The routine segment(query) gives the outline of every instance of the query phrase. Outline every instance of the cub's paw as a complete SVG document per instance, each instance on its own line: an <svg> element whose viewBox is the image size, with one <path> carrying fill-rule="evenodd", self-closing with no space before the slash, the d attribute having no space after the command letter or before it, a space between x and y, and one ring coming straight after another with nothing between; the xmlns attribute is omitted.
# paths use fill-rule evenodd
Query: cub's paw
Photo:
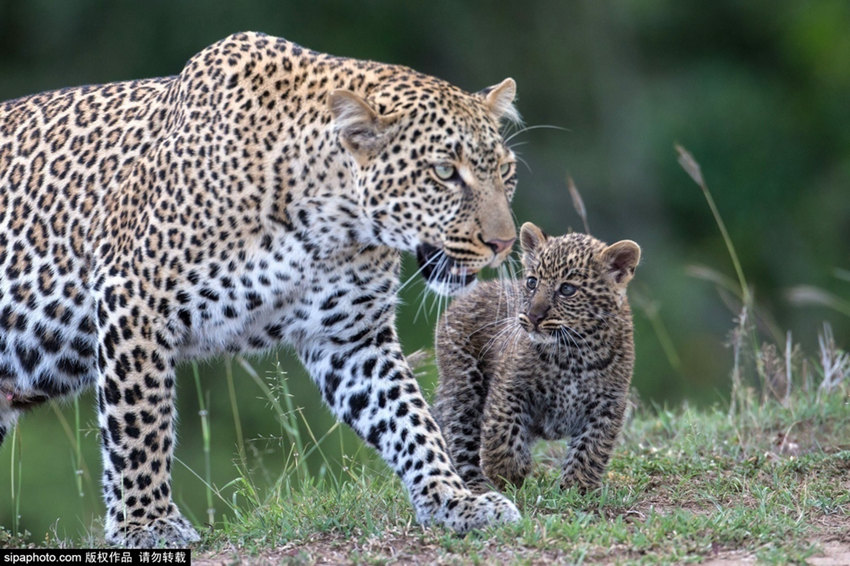
<svg viewBox="0 0 850 566"><path fill-rule="evenodd" d="M597 465L593 462L589 465L582 467L577 466L568 462L562 470L560 477L560 486L562 490L567 490L571 488L576 488L579 493L585 494L595 490L602 485L602 479L605 469L605 465Z"/></svg>
<svg viewBox="0 0 850 566"><path fill-rule="evenodd" d="M200 542L200 536L191 524L181 515L177 514L169 517L155 519L146 523L129 523L115 526L107 530L106 537L107 542L117 546L122 546L130 548L155 548L168 547L172 548L185 547L192 543Z"/></svg>
<svg viewBox="0 0 850 566"><path fill-rule="evenodd" d="M449 500L446 504L434 518L434 522L442 524L460 534L493 525L520 521L521 517L516 505L499 493L490 491L479 495L470 493L460 494L455 498Z"/></svg>

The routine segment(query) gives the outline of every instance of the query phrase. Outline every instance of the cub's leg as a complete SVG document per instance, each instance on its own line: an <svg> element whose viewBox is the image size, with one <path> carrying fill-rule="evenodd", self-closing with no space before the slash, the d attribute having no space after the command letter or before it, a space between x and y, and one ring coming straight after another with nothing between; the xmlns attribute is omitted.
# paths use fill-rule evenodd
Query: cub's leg
<svg viewBox="0 0 850 566"><path fill-rule="evenodd" d="M599 487L618 434L622 426L626 405L625 394L598 396L594 407L586 412L585 418L581 420L571 437L568 452L563 465L560 483L563 490L575 485L582 491L588 491Z"/></svg>
<svg viewBox="0 0 850 566"><path fill-rule="evenodd" d="M528 378L521 376L511 376L510 383L500 379L494 379L488 395L483 418L481 448L481 466L485 474L499 489L503 489L506 483L520 486L525 478L530 474L532 467L530 421L526 400L526 393L521 386L532 381Z"/></svg>
<svg viewBox="0 0 850 566"><path fill-rule="evenodd" d="M481 372L477 358L464 348L464 337L445 335L452 330L438 329L437 346L437 362L440 378L431 412L440 427L451 457L458 473L468 488L474 492L482 492L491 489L490 485L482 471L480 461L481 423L483 416L487 385L486 376Z"/></svg>
<svg viewBox="0 0 850 566"><path fill-rule="evenodd" d="M400 477L409 494L419 522L423 524L442 524L460 533L495 523L516 521L521 517L516 507L500 494L493 492L476 495L466 488L452 466L440 430L430 413L416 381L402 354L393 326L388 324L368 331L354 329L350 338L341 333L333 341L313 341L299 348L299 353L334 414L353 428L362 438L376 449L387 463Z"/></svg>
<svg viewBox="0 0 850 566"><path fill-rule="evenodd" d="M106 540L111 543L130 547L181 546L200 540L197 532L176 508L171 495L171 470L174 441L175 398L174 340L162 316L148 307L147 297L139 290L133 299L122 284L105 289L99 305L99 348L98 411L103 457L103 487L106 506Z"/></svg>

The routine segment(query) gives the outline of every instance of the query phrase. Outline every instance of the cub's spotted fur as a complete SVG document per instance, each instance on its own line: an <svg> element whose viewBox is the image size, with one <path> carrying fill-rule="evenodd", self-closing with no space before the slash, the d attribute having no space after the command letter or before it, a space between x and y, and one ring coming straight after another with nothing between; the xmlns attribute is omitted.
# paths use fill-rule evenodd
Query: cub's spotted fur
<svg viewBox="0 0 850 566"><path fill-rule="evenodd" d="M515 185L515 158L499 133L500 120L516 118L512 79L474 95L407 68L316 53L279 38L246 32L228 37L195 55L178 76L58 90L0 103L0 440L24 408L96 386L102 452L107 541L124 545L185 544L199 537L177 509L171 496L175 367L180 361L219 353L263 350L285 341L292 344L333 412L373 446L402 479L421 523L442 523L460 532L519 516L515 506L498 494L472 495L452 468L443 440L402 353L394 327L401 251L416 253L430 286L450 294L466 286L483 266L499 264L509 252L516 235L509 208Z"/></svg>
<svg viewBox="0 0 850 566"><path fill-rule="evenodd" d="M640 257L640 248L633 241L622 241L610 246L582 233L549 238L528 222L521 229L522 262L526 278L520 282L483 282L468 294L455 300L437 325L437 357L440 379L432 412L441 427L457 470L471 490L484 491L490 483L502 489L506 481L519 486L532 468L531 447L533 440L571 438L563 468L560 485L591 489L599 486L623 418L634 358L632 318L625 291Z"/></svg>

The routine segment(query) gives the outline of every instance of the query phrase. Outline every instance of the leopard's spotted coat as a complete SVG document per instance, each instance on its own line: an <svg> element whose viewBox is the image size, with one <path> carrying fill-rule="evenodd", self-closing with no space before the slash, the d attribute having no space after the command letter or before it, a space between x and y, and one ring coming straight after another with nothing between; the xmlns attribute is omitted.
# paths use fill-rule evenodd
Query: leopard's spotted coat
<svg viewBox="0 0 850 566"><path fill-rule="evenodd" d="M416 252L431 286L450 294L467 285L482 266L498 264L509 251L516 234L508 206L515 187L515 160L499 132L500 120L515 117L513 80L473 94L405 67L318 54L280 38L247 32L228 37L196 54L178 76L66 89L20 98L0 105L0 440L24 409L45 400L97 387L108 542L134 546L181 545L199 538L174 505L171 492L175 367L180 361L219 353L263 350L285 341L293 346L334 413L374 447L403 481L421 523L440 523L460 531L518 518L516 507L498 494L472 495L452 468L444 443L402 353L394 326L401 251Z"/></svg>

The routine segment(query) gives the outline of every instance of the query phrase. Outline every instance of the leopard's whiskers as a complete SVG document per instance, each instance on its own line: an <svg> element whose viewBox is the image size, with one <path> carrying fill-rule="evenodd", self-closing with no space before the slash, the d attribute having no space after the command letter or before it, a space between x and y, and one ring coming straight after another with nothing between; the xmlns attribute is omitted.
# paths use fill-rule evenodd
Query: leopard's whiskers
<svg viewBox="0 0 850 566"><path fill-rule="evenodd" d="M434 278L438 277L438 273L442 273L447 264L448 258L442 250L430 257L423 267L427 266L436 261L435 267L425 287L420 294L419 299L419 304L416 312L414 316L414 324L418 321L420 314L424 313L427 317L428 312L426 304L428 298L431 293L429 293L429 287Z"/></svg>
<svg viewBox="0 0 850 566"><path fill-rule="evenodd" d="M398 290L399 294L403 290L409 285L432 263L439 260L438 255L442 255L442 252L439 253L432 256L411 275L401 284Z"/></svg>
<svg viewBox="0 0 850 566"><path fill-rule="evenodd" d="M509 135L504 141L506 145L510 144L511 140L512 140L519 135L533 130L542 129L552 129L562 131L569 131L568 129L559 126L544 124L539 124L541 125L528 126L521 128L514 132Z"/></svg>

